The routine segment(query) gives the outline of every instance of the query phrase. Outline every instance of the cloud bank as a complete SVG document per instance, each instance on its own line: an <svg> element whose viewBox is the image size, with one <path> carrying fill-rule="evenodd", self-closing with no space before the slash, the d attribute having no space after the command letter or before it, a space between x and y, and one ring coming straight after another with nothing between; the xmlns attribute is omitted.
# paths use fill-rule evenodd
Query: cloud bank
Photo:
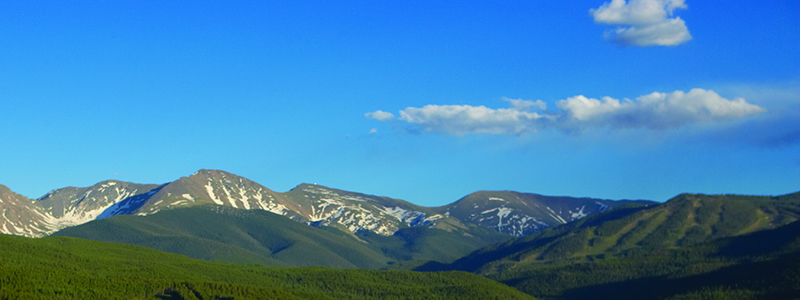
<svg viewBox="0 0 800 300"><path fill-rule="evenodd" d="M625 46L637 46L641 47L652 46L674 46L693 39L684 21L678 17L670 18L676 9L688 9L684 0L629 0L613 0L610 2L606 2L597 9L590 9L589 13L594 19L595 24L620 25L616 30L606 32L606 37L613 42Z"/></svg>
<svg viewBox="0 0 800 300"><path fill-rule="evenodd" d="M748 103L742 97L731 100L723 98L713 91L696 88L688 92L678 91L667 93L656 92L638 97L634 100L605 97L598 99L590 98L580 95L561 100L556 102L557 111L547 111L546 102L504 98L510 107L494 109L483 106L457 105L427 105L419 108L409 107L400 111L398 120L424 131L456 136L480 133L514 135L523 135L547 128L553 128L571 132L587 128L598 128L609 127L614 129L633 128L645 128L655 130L663 130L698 123L718 122L740 118L763 112L764 108ZM380 111L365 114L366 117L385 122L396 122L392 113Z"/></svg>

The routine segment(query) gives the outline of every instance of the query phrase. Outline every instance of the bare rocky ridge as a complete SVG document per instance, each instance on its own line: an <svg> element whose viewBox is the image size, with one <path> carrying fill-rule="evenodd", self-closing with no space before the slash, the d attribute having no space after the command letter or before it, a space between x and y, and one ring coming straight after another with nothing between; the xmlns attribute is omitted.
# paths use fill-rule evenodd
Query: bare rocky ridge
<svg viewBox="0 0 800 300"><path fill-rule="evenodd" d="M123 214L149 215L170 208L205 204L264 210L315 226L333 226L352 233L365 230L384 235L392 235L399 229L416 226L431 226L443 229L465 228L465 224L473 224L516 236L522 236L571 221L607 208L631 202L588 198L554 197L505 191L484 191L473 193L451 204L440 207L424 207L402 200L344 191L313 184L302 184L285 193L278 193L248 179L224 171L203 169L191 175L162 185L150 184L137 184L114 180L104 181L87 188L70 187L53 190L35 201L14 193L0 185L0 208L3 212L0 229L3 233L35 237L44 236L66 227L78 225L93 220ZM652 201L637 201L645 204Z"/></svg>
<svg viewBox="0 0 800 300"><path fill-rule="evenodd" d="M13 192L6 186L0 184L0 208L2 211L2 217L0 220L0 229L2 233L26 236L39 236L44 232L51 232L52 226L49 221L47 212L44 208L37 206L33 200Z"/></svg>
<svg viewBox="0 0 800 300"><path fill-rule="evenodd" d="M546 228L564 224L607 209L613 207L630 203L650 204L655 202L643 200L618 200L620 201L590 198L558 197L508 191L480 191L471 194L451 204L437 209L444 214L453 216L465 222L475 224L514 236L525 236L542 230Z"/></svg>

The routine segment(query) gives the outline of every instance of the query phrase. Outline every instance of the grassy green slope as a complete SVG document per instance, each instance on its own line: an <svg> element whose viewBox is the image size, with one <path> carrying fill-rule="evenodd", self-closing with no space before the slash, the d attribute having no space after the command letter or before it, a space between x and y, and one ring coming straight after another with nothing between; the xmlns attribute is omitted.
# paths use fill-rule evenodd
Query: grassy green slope
<svg viewBox="0 0 800 300"><path fill-rule="evenodd" d="M0 299L533 299L506 286L479 276L462 272L422 273L406 271L339 270L322 268L273 268L205 262L140 246L101 242L65 237L52 237L37 239L0 235L0 294Z"/></svg>
<svg viewBox="0 0 800 300"><path fill-rule="evenodd" d="M799 223L795 222L800 214L800 192L777 197L721 195L715 196L684 194L658 206L643 206L631 205L620 207L526 237L484 248L447 266L431 264L418 268L423 270L457 269L480 273L537 296L561 299L615 299L626 293L631 297L639 299L657 299L691 295L723 295L727 297L742 295L753 298L781 298L782 291L797 292L797 287L775 285L785 276L772 277L763 271L770 267L797 266L798 250L788 254L783 247L766 247L770 238L785 244L797 243L798 230L792 231ZM748 288L741 290L724 284L726 274L756 274L756 280L762 282L761 286L749 281L740 283ZM714 284L707 284L706 280L719 280L719 290L707 290ZM748 247L760 253L734 253L734 249L743 249ZM721 247L725 243L736 243L737 247ZM687 284L705 282L701 287ZM636 282L649 288L637 288ZM666 288L650 288L655 284Z"/></svg>
<svg viewBox="0 0 800 300"><path fill-rule="evenodd" d="M339 268L354 268L377 269L390 267L390 263L409 260L450 262L482 246L510 239L507 235L473 225L445 230L426 227L405 228L392 236L382 236L366 231L353 235L328 227L315 228L266 211L258 210L244 210L219 206L197 206L167 210L148 216L121 215L94 221L57 232L54 236L70 236L96 240L140 245L208 261L276 266L321 266ZM390 268L408 268L406 264L395 264Z"/></svg>
<svg viewBox="0 0 800 300"><path fill-rule="evenodd" d="M266 211L258 210L244 210L220 206L197 206L167 210L147 216L122 215L91 222L57 232L55 236L70 236L96 240L142 245L164 251L186 255L193 258L220 262L260 264L270 266L324 266L338 268L366 268L375 269L385 266L390 259L384 256L351 237L312 227Z"/></svg>

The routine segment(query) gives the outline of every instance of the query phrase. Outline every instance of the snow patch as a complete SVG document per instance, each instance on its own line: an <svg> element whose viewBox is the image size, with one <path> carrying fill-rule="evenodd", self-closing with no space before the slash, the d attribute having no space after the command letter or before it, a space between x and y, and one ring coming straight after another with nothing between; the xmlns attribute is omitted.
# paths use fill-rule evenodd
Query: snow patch
<svg viewBox="0 0 800 300"><path fill-rule="evenodd" d="M203 187L205 187L207 192L209 196L213 202L219 205L223 205L223 202L216 197L214 189L210 181Z"/></svg>
<svg viewBox="0 0 800 300"><path fill-rule="evenodd" d="M170 204L169 205L169 206L173 206L177 204L182 204L180 203L187 204L188 202L188 200L179 200L174 202Z"/></svg>
<svg viewBox="0 0 800 300"><path fill-rule="evenodd" d="M435 214L437 215L434 215L424 219L423 223L431 222L437 220L444 218L444 216L439 214Z"/></svg>
<svg viewBox="0 0 800 300"><path fill-rule="evenodd" d="M389 207L382 210L383 213L392 216L401 222L408 224L410 226L420 225L420 223L424 223L426 219L424 213L417 211L411 211L403 209L399 207Z"/></svg>
<svg viewBox="0 0 800 300"><path fill-rule="evenodd" d="M249 197L246 194L246 193L245 189L240 188L239 190L239 194L241 198L241 201L245 209L250 209Z"/></svg>
<svg viewBox="0 0 800 300"><path fill-rule="evenodd" d="M585 205L581 207L577 212L571 213L571 218L572 216L573 220L582 218L588 215L588 214L584 212L585 206Z"/></svg>
<svg viewBox="0 0 800 300"><path fill-rule="evenodd" d="M227 187L223 187L222 189L225 194L226 194L228 201L231 205L232 207L237 208L239 207L236 204L236 200L231 196L230 192ZM227 183L230 183L230 181L227 181Z"/></svg>
<svg viewBox="0 0 800 300"><path fill-rule="evenodd" d="M97 208L92 210L81 210L76 207L66 212L63 216L59 218L55 218L51 219L49 223L54 226L58 228L62 228L66 227L79 225L95 219L101 216L102 213L107 209L118 203L120 201L112 201L103 206ZM121 198L124 194L119 197L117 198Z"/></svg>
<svg viewBox="0 0 800 300"><path fill-rule="evenodd" d="M500 208L495 208L481 212L481 214L486 214L497 210Z"/></svg>
<svg viewBox="0 0 800 300"><path fill-rule="evenodd" d="M302 190L309 193L329 196L337 200L347 200L363 202L367 201L371 201L375 199L373 199L360 196L342 195L337 193L333 191L314 186L315 187L306 188ZM309 197L306 194L305 197Z"/></svg>
<svg viewBox="0 0 800 300"><path fill-rule="evenodd" d="M512 208L502 207L498 207L497 210L498 223L497 223L496 227L498 231L503 232L503 228L507 226L510 226L515 227L513 223L510 223L514 220L507 220L507 224L503 224L503 219L509 215L513 210Z"/></svg>
<svg viewBox="0 0 800 300"><path fill-rule="evenodd" d="M408 211L399 207L391 207L385 209L384 212L389 215L399 220L400 221L402 221L405 215Z"/></svg>
<svg viewBox="0 0 800 300"><path fill-rule="evenodd" d="M513 210L512 208L500 207L498 210L497 216L501 218L501 219L509 215Z"/></svg>
<svg viewBox="0 0 800 300"><path fill-rule="evenodd" d="M559 221L563 224L564 224L568 223L551 209L549 207L545 207L552 213L549 215L558 221Z"/></svg>

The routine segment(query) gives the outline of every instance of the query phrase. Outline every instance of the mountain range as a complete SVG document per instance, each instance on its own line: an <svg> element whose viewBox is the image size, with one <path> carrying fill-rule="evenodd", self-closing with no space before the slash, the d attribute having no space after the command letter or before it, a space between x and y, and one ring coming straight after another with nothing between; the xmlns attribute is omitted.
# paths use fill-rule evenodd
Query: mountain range
<svg viewBox="0 0 800 300"><path fill-rule="evenodd" d="M115 279L130 297L146 299L196 299L213 298L272 299L278 290L259 287L266 284L305 289L300 295L281 290L284 297L302 299L385 296L454 299L468 296L477 299L517 294L464 275L461 271L477 274L541 299L685 299L800 299L800 192L775 196L681 194L661 204L650 201L616 201L588 198L556 197L506 191L478 191L443 207L422 207L403 200L346 191L305 183L281 194L242 177L218 170L204 170L165 184L137 184L111 180L86 188L67 187L55 190L38 199L28 199L0 185L1 228L7 233L43 238L0 236L0 246L5 254L0 261L0 274L0 298L75 298L97 288L107 295L116 295L109 286L98 286L98 279L71 264L112 267L100 272ZM361 273L343 269L374 269L409 270L438 273ZM277 267L325 266L338 269L308 269L254 269L254 265ZM55 282L46 275L47 266L55 266L66 279ZM452 282L463 279L480 284L474 290ZM170 262L176 258L156 250L187 256L177 265ZM432 286L408 284L409 280L431 280ZM217 275L186 273L190 267ZM375 276L389 280L376 283L364 279ZM143 283L125 285L133 275ZM399 291L386 282L404 282ZM260 274L251 280L240 277L253 272ZM48 286L32 293L26 286ZM181 279L165 280L162 272ZM358 278L357 284L339 278Z"/></svg>
<svg viewBox="0 0 800 300"><path fill-rule="evenodd" d="M617 207L555 228L551 228L531 235L488 246L448 264L430 263L416 269L425 271L460 270L477 273L507 284L529 294L549 299L795 299L800 295L800 192L775 197L759 196L682 194L660 205L648 206L635 204Z"/></svg>
<svg viewBox="0 0 800 300"><path fill-rule="evenodd" d="M481 191L473 193L451 204L439 207L424 207L402 200L334 189L314 184L301 184L287 192L278 193L246 178L222 171L205 169L165 184L139 184L114 180L107 180L85 188L68 187L52 190L36 200L15 193L5 186L0 185L0 208L3 212L0 222L0 233L37 237L45 236L64 228L117 215L133 214L142 216L173 208L209 204L245 209L266 210L309 225L335 227L350 233L368 231L389 237L402 228L424 226L445 229L463 228L470 224L491 229L513 236L524 236L554 226L566 223L609 208L629 203L655 204L655 202L643 200L631 201L627 200L617 201L589 198L555 197L507 191Z"/></svg>

